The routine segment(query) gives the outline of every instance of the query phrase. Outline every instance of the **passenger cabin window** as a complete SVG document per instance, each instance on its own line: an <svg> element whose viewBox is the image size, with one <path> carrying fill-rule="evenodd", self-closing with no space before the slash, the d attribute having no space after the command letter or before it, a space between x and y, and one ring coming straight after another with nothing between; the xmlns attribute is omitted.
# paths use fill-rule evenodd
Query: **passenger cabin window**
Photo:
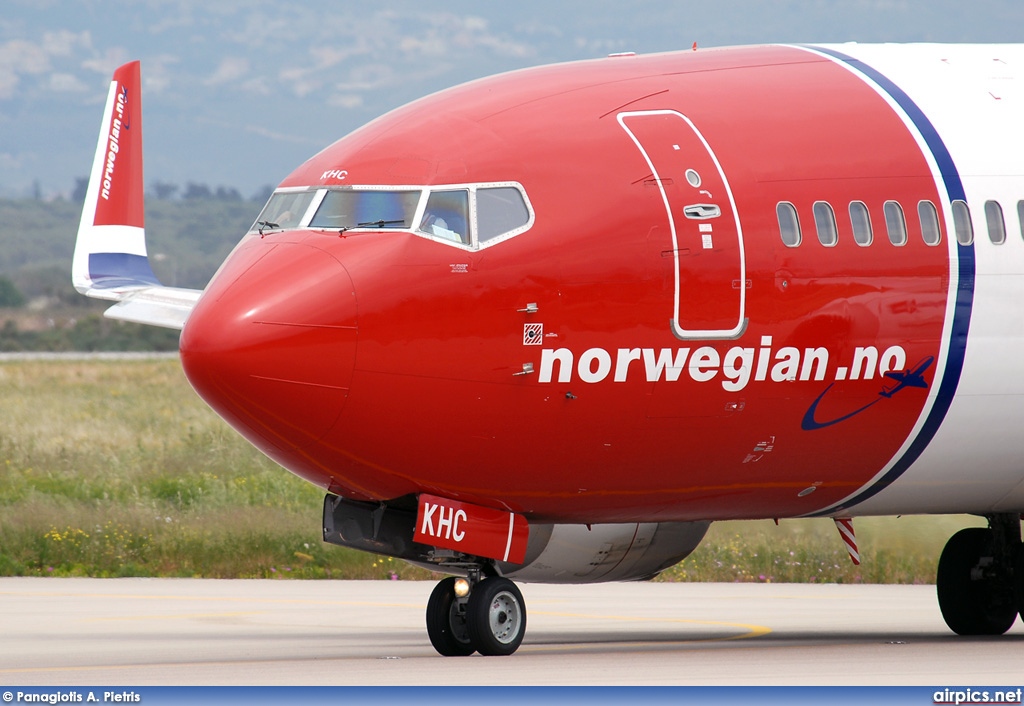
<svg viewBox="0 0 1024 706"><path fill-rule="evenodd" d="M296 228L300 223L315 195L315 191L283 191L273 193L271 197L254 224L250 227L250 232L263 232L267 230L280 230Z"/></svg>
<svg viewBox="0 0 1024 706"><path fill-rule="evenodd" d="M342 190L328 190L309 224L310 228L337 229L343 231L357 228L362 229L410 229L419 200L421 192L417 190L400 191L382 190L364 190L344 189Z"/></svg>
<svg viewBox="0 0 1024 706"><path fill-rule="evenodd" d="M959 200L953 200L951 205L957 242L961 245L966 246L972 245L974 237L969 208L965 201Z"/></svg>
<svg viewBox="0 0 1024 706"><path fill-rule="evenodd" d="M445 191L434 191L430 195L418 230L427 234L462 244L470 244L469 213L469 191L464 189Z"/></svg>
<svg viewBox="0 0 1024 706"><path fill-rule="evenodd" d="M918 202L918 211L921 227L922 237L925 243L931 246L938 245L941 241L941 235L936 208L932 202L925 200Z"/></svg>
<svg viewBox="0 0 1024 706"><path fill-rule="evenodd" d="M861 246L867 246L871 244L873 236L869 212L867 206L862 202L858 201L854 201L849 204L849 213L855 242Z"/></svg>
<svg viewBox="0 0 1024 706"><path fill-rule="evenodd" d="M985 202L984 206L988 233L990 241L994 244L1004 244L1006 235L1005 232L1005 223L1001 206L996 201L990 200Z"/></svg>
<svg viewBox="0 0 1024 706"><path fill-rule="evenodd" d="M788 247L795 247L800 245L801 241L801 234L799 220L797 212L793 204L786 202L780 202L777 206L777 214L782 242Z"/></svg>
<svg viewBox="0 0 1024 706"><path fill-rule="evenodd" d="M476 192L477 236L480 242L488 241L526 226L530 219L530 213L519 190L513 187L495 187L493 188L479 188Z"/></svg>
<svg viewBox="0 0 1024 706"><path fill-rule="evenodd" d="M884 211L887 233L890 241L893 245L902 246L906 244L907 240L907 235L906 224L903 210L899 203L895 201L886 201L884 204Z"/></svg>
<svg viewBox="0 0 1024 706"><path fill-rule="evenodd" d="M832 207L826 202L822 201L818 201L813 204L813 212L818 239L823 246L830 247L835 246L838 240L836 219Z"/></svg>
<svg viewBox="0 0 1024 706"><path fill-rule="evenodd" d="M1024 239L1024 200L1017 201L1017 211L1019 227L1021 232L1022 239Z"/></svg>

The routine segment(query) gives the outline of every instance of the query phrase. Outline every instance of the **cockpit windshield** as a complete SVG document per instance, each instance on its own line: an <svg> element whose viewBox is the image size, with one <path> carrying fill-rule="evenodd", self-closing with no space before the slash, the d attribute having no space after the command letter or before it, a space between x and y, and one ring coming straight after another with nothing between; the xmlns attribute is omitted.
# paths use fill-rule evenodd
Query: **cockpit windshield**
<svg viewBox="0 0 1024 706"><path fill-rule="evenodd" d="M309 228L318 228L346 230L356 228L375 228L410 229L420 199L421 191L347 190L330 190L325 195L320 205L309 224Z"/></svg>
<svg viewBox="0 0 1024 706"><path fill-rule="evenodd" d="M404 231L464 249L480 250L529 230L535 217L521 185L513 182L418 187L359 186L336 188L284 189L273 194L250 231L265 235L269 232L301 228L338 232L388 230Z"/></svg>
<svg viewBox="0 0 1024 706"><path fill-rule="evenodd" d="M283 191L274 193L249 231L265 232L267 230L280 230L298 227L315 194L311 191Z"/></svg>
<svg viewBox="0 0 1024 706"><path fill-rule="evenodd" d="M418 227L419 231L451 241L464 244L469 244L469 191L461 188L460 190L434 191L429 196L423 216Z"/></svg>

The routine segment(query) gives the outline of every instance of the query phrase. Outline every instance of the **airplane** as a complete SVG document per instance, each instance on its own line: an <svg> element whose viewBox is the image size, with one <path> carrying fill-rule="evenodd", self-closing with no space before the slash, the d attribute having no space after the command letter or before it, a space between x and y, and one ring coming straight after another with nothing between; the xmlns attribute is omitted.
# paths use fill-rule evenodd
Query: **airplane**
<svg viewBox="0 0 1024 706"><path fill-rule="evenodd" d="M885 387L879 394L884 397L889 398L904 389L908 387L927 389L928 385L923 376L923 372L934 362L934 357L929 357L922 361L912 370L906 372L892 371L885 372L884 376L892 380L897 381L895 385Z"/></svg>
<svg viewBox="0 0 1024 706"><path fill-rule="evenodd" d="M116 69L110 87L73 259L73 283L81 293L111 301L111 318L180 329L180 362L193 389L240 434L282 467L325 490L323 537L330 543L394 557L449 575L435 586L425 609L428 639L444 656L512 655L524 639L528 611L516 582L582 583L649 579L692 553L714 520L830 517L857 561L853 519L876 515L974 513L989 524L954 533L939 558L936 595L945 622L958 635L1002 635L1024 607L1024 467L1015 441L1024 412L1024 377L1017 346L1024 336L1024 97L1022 45L852 44L713 47L649 55L627 54L515 71L437 92L384 115L321 150L287 176L203 291L162 286L150 267L145 246L139 63Z"/></svg>

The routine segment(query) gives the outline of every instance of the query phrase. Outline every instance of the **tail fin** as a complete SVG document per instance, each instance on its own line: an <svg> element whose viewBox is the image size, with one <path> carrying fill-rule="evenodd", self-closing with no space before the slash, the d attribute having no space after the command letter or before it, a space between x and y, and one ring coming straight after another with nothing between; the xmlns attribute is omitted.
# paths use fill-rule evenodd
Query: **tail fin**
<svg viewBox="0 0 1024 706"><path fill-rule="evenodd" d="M200 292L196 290L163 287L151 269L146 252L145 231L140 63L136 61L120 66L114 73L108 94L79 228L72 266L72 280L76 289L87 296L121 302L106 312L109 317L181 329Z"/></svg>

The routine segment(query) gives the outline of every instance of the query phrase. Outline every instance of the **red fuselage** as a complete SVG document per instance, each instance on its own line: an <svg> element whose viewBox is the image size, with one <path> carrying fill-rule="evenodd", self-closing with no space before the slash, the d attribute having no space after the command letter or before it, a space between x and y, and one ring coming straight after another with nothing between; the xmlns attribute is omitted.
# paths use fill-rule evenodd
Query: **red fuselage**
<svg viewBox="0 0 1024 706"><path fill-rule="evenodd" d="M919 121L909 125L889 99L840 61L796 47L764 47L607 59L512 73L441 92L386 115L325 149L289 175L280 188L319 190L516 183L527 196L533 219L525 231L486 246L453 244L404 228L268 228L247 234L200 298L181 334L181 358L189 380L207 402L264 453L303 478L349 499L378 501L425 493L520 513L534 521L596 523L798 516L819 512L894 481L940 424L956 385L964 349L955 301L969 305L973 260L950 243L949 202L960 197L936 176L934 145ZM849 204L864 204L871 224L871 244L856 242ZM783 243L780 204L791 204L800 223L801 243ZM934 204L941 242L928 244L918 215L920 201ZM898 203L907 223L905 243L890 241L886 202ZM835 243L828 242L827 216L816 201L829 205L837 222Z"/></svg>

